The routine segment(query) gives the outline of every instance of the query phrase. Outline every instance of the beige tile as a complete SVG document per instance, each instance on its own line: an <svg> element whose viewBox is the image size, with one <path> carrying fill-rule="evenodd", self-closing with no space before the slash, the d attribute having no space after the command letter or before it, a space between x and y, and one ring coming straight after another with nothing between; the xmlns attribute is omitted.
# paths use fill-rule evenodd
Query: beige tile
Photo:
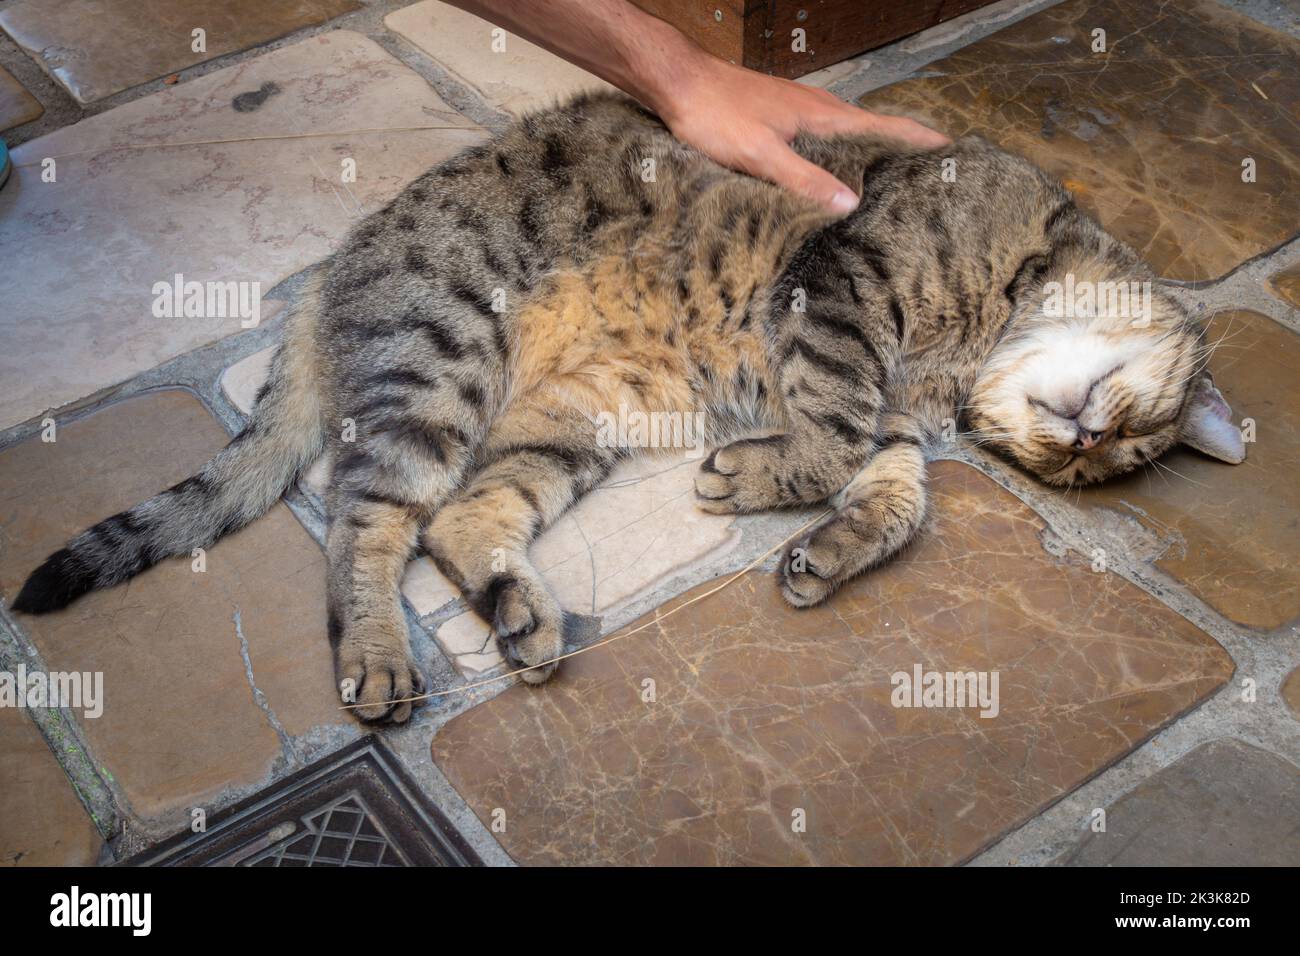
<svg viewBox="0 0 1300 956"><path fill-rule="evenodd" d="M707 583L640 620L649 629L568 660L545 687L516 686L460 715L439 730L431 745L434 761L485 824L504 810L505 830L495 835L518 862L540 864L939 864L963 861L1118 759L1159 728L1224 685L1233 662L1211 637L1115 574L1095 574L1083 560L1054 558L1042 548L1043 523L1019 501L968 466L943 461L932 466L933 520L902 558L847 586L824 607L800 611L785 605L770 574L751 574L693 604L684 603L717 586ZM981 718L978 707L895 707L894 673L912 674L917 666L928 672L998 673L998 713Z"/></svg>
<svg viewBox="0 0 1300 956"><path fill-rule="evenodd" d="M444 652L461 673L471 680L503 664L503 659L498 650L489 626L472 612L466 612L439 625L435 637Z"/></svg>
<svg viewBox="0 0 1300 956"><path fill-rule="evenodd" d="M0 67L0 132L38 118L44 111L41 105L11 73Z"/></svg>
<svg viewBox="0 0 1300 956"><path fill-rule="evenodd" d="M0 26L83 104L202 62L255 46L361 7L355 0L296 0L292 3L260 3L253 0L25 0L0 9ZM194 29L204 30L203 51L195 51Z"/></svg>
<svg viewBox="0 0 1300 956"><path fill-rule="evenodd" d="M0 767L4 767L4 785L0 787L0 866L91 866L96 862L102 841L91 819L77 797L69 780L36 727L26 713L13 708L0 708Z"/></svg>
<svg viewBox="0 0 1300 956"><path fill-rule="evenodd" d="M102 717L80 721L86 740L136 813L147 820L170 819L229 786L254 784L284 755L279 730L294 736L321 725L351 723L338 707L326 630L324 555L283 505L277 505L269 514L207 550L204 572L195 574L190 557L171 558L121 586L90 594L53 615L16 615L52 670L103 672L105 705ZM34 438L0 452L0 593L11 599L28 573L76 532L187 477L227 441L226 433L189 392L167 389L126 400L60 427L53 444Z"/></svg>
<svg viewBox="0 0 1300 956"><path fill-rule="evenodd" d="M8 251L0 279L0 333L7 346L0 355L0 427L11 425L129 378L168 359L242 329L238 318L155 318L153 286L182 273L188 281L261 282L261 292L333 251L351 224L383 203L429 166L486 135L479 131L408 129L465 122L439 99L422 79L363 36L342 31L321 35L146 97L20 146L12 154L17 167L0 196L0 245ZM236 111L231 100L270 82L280 90L255 111ZM56 158L57 182L42 182L42 159ZM342 162L356 160L357 182L341 183Z"/></svg>
<svg viewBox="0 0 1300 956"><path fill-rule="evenodd" d="M578 67L512 34L504 34L504 49L494 49L494 24L437 0L426 0L385 17L385 25L420 49L478 92L493 106L517 115L556 103L572 94L584 89L611 89L609 85Z"/></svg>

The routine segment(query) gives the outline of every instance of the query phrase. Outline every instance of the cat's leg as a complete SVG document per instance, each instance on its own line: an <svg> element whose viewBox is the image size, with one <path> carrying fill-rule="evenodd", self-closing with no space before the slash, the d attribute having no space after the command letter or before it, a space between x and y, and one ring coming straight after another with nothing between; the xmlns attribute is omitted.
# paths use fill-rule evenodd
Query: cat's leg
<svg viewBox="0 0 1300 956"><path fill-rule="evenodd" d="M380 431L337 457L328 505L330 524L327 537L329 636L335 653L336 676L345 700L362 705L353 711L362 720L401 723L409 718L411 703L394 701L424 693L425 681L411 654L406 621L400 602L399 584L421 528L459 485L471 463L473 440L455 427L424 426L414 430L409 423Z"/></svg>
<svg viewBox="0 0 1300 956"><path fill-rule="evenodd" d="M925 461L919 441L913 434L892 435L859 474L854 477L839 497L836 513L790 546L778 571L784 598L797 607L813 606L829 597L842 583L889 558L907 544L921 526L926 510Z"/></svg>
<svg viewBox="0 0 1300 956"><path fill-rule="evenodd" d="M700 509L715 514L745 513L824 501L844 487L870 456L884 398L881 386L886 374L877 351L847 318L834 317L826 305L803 316L778 361L778 382L790 427L781 434L736 441L715 451L701 464L695 485Z"/></svg>
<svg viewBox="0 0 1300 956"><path fill-rule="evenodd" d="M532 541L586 492L607 476L621 455L618 449L599 447L596 428L590 420L552 397L534 396L506 409L493 425L480 458L482 465L463 492L439 511L425 535L425 546L444 574L458 586L469 603L492 626L511 669L530 666L554 659L562 652L564 612L526 554ZM521 675L529 683L543 683L556 668L553 664Z"/></svg>

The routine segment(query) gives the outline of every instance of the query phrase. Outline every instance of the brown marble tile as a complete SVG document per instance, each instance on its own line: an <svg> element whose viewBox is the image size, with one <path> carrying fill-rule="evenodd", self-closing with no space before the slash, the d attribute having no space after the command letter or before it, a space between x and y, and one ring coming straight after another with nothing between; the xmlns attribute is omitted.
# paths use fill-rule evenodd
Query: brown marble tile
<svg viewBox="0 0 1300 956"><path fill-rule="evenodd" d="M1300 262L1270 277L1268 284L1271 290L1278 296L1296 307L1300 309Z"/></svg>
<svg viewBox="0 0 1300 956"><path fill-rule="evenodd" d="M1300 768L1271 753L1229 738L1202 745L1143 783L1106 810L1106 832L1089 832L1058 863L1082 866L1300 866L1300 827L1295 810L1300 804Z"/></svg>
<svg viewBox="0 0 1300 956"><path fill-rule="evenodd" d="M1282 697L1297 719L1300 719L1300 667L1290 672L1284 680L1280 688Z"/></svg>
<svg viewBox="0 0 1300 956"><path fill-rule="evenodd" d="M356 0L296 0L292 3L260 3L253 0L25 0L0 9L0 26L82 103L93 102L120 91L223 55L247 49L359 8ZM205 32L205 52L194 52L192 31L201 27Z"/></svg>
<svg viewBox="0 0 1300 956"><path fill-rule="evenodd" d="M334 705L333 674L325 635L324 556L282 503L265 517L208 550L204 573L195 573L188 558L172 558L122 586L92 594L49 616L16 616L53 670L104 672L103 716L80 720L89 745L139 815L147 820L197 804L226 785L254 783L269 771L283 749L271 716L287 734L300 734L319 724L347 722ZM42 443L38 437L0 452L0 592L11 600L28 572L73 533L188 476L228 440L225 432L190 393L171 389L129 399L59 427L55 443ZM270 714L255 699L242 652L246 647L255 683Z"/></svg>
<svg viewBox="0 0 1300 956"><path fill-rule="evenodd" d="M38 118L44 111L42 106L11 73L0 67L0 132Z"/></svg>
<svg viewBox="0 0 1300 956"><path fill-rule="evenodd" d="M1026 156L1061 178L1110 231L1135 246L1159 273L1174 279L1199 280L1222 275L1241 262L1291 238L1300 222L1300 130L1291 109L1300 96L1300 43L1210 0L1066 0L925 67L920 76L868 94L861 104L880 111L913 115L955 136L973 132ZM1107 53L1092 52L1095 29L1105 30ZM1243 159L1255 160L1255 183L1242 182Z"/></svg>
<svg viewBox="0 0 1300 956"><path fill-rule="evenodd" d="M3 769L4 782L0 789L0 866L86 866L95 864L102 841L93 823L77 797L69 780L36 727L25 712L9 707L0 707L0 765Z"/></svg>
<svg viewBox="0 0 1300 956"><path fill-rule="evenodd" d="M1233 670L1229 657L1213 640L1127 582L1051 556L1041 546L1042 523L1025 506L969 466L943 461L932 467L935 517L903 559L847 586L824 607L797 612L784 604L770 575L752 574L645 631L575 658L543 689L519 685L453 719L432 741L433 759L484 822L505 821L496 838L522 863L767 864L933 864L960 862L1094 774L1222 684ZM999 710L986 719L973 708L895 708L891 674L924 671L997 671ZM806 814L806 833L792 830L799 810ZM646 680L653 680L654 702L645 702Z"/></svg>
<svg viewBox="0 0 1300 956"><path fill-rule="evenodd" d="M1300 338L1261 314L1242 311L1215 315L1209 326L1210 341L1223 341L1210 363L1216 382L1239 421L1254 420L1256 441L1247 445L1247 461L1237 466L1222 464L1191 450L1177 449L1160 458L1161 465L1081 491L1080 504L1107 508L1141 522L1164 548L1156 564L1185 584L1191 591L1230 619L1258 629L1272 629L1300 616L1300 483L1297 479L1296 447L1300 440Z"/></svg>

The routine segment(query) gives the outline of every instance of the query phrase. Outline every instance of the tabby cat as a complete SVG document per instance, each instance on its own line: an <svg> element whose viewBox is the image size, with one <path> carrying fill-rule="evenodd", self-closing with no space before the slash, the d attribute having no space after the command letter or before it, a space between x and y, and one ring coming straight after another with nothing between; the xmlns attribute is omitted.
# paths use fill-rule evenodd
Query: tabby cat
<svg viewBox="0 0 1300 956"><path fill-rule="evenodd" d="M1150 281L1136 254L1080 211L1064 189L1029 163L972 137L932 152L868 138L800 139L795 148L862 193L857 212L837 222L791 193L725 169L675 140L657 118L626 98L602 93L533 115L427 173L358 226L299 301L247 428L195 476L83 532L31 574L13 607L31 614L55 610L94 588L120 583L165 557L210 544L263 514L321 453L333 461L328 540L329 633L341 686L354 688L362 719L403 722L426 684L410 652L398 587L407 560L421 544L494 630L510 666L542 665L563 652L564 613L527 556L531 541L636 449L602 444L594 420L617 409L703 415L713 453L701 464L695 487L703 510L726 515L831 501L835 513L794 543L778 574L783 595L796 607L816 605L848 579L897 552L921 526L926 505L925 448L956 420L1049 485L1070 486L1129 471L1180 441L1227 462L1244 458L1241 436L1207 374L1203 333L1176 301L1155 290L1144 322L1096 309L1089 315L1056 318L1043 306L1050 282ZM540 684L554 663L522 675Z"/></svg>

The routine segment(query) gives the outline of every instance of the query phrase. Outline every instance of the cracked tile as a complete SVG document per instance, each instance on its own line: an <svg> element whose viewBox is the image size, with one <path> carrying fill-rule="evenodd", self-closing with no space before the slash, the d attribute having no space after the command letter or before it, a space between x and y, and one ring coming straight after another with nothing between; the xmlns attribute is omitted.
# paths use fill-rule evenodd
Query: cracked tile
<svg viewBox="0 0 1300 956"><path fill-rule="evenodd" d="M188 282L259 283L261 292L330 253L353 223L385 202L428 167L487 135L481 131L422 127L468 125L419 77L368 39L343 30L301 41L116 108L17 147L12 154L17 168L0 194L0 245L7 250L0 291L6 306L0 324L8 346L0 357L0 428L88 395L243 328L239 317L155 317L155 283L171 284L178 273ZM254 110L236 110L234 99L269 85L279 89ZM43 159L55 158L56 182L42 182ZM345 160L356 161L356 183L341 182Z"/></svg>
<svg viewBox="0 0 1300 956"><path fill-rule="evenodd" d="M1247 461L1232 467L1185 448L1162 455L1160 465L1083 490L1077 499L1081 505L1104 508L1142 524L1164 548L1156 564L1229 619L1256 629L1271 630L1300 616L1300 482L1296 481L1296 450L1300 434L1300 338L1263 315L1246 311L1217 314L1208 325L1208 341L1222 343L1209 365L1238 422L1254 421L1255 442L1247 444Z"/></svg>
<svg viewBox="0 0 1300 956"><path fill-rule="evenodd" d="M70 781L37 728L26 713L10 707L0 707L0 762L5 774L4 786L0 788L0 866L94 866L102 841L91 819L77 797Z"/></svg>
<svg viewBox="0 0 1300 956"><path fill-rule="evenodd" d="M216 57L250 48L360 8L356 0L298 0L291 4L269 4L238 0L28 0L6 6L0 13L0 26L83 105ZM196 51L193 30L203 29L203 51Z"/></svg>
<svg viewBox="0 0 1300 956"><path fill-rule="evenodd" d="M1134 790L1106 809L1105 832L1089 832L1057 862L1077 866L1300 866L1300 823L1294 809L1300 805L1300 769L1279 756L1235 740L1223 739L1204 744L1143 782Z"/></svg>
<svg viewBox="0 0 1300 956"><path fill-rule="evenodd" d="M516 686L454 718L433 738L433 760L485 824L504 810L505 830L496 836L516 861L537 864L933 864L961 862L1107 766L1223 684L1233 671L1230 658L1214 640L1116 574L1094 574L1082 560L1055 560L1042 547L1043 523L1022 504L969 466L942 461L932 466L934 513L930 526L905 557L847 586L824 607L799 612L785 606L770 575L752 574L669 617L674 601L641 620L662 624L570 660L545 688ZM998 714L982 719L973 708L895 708L891 675L925 670L999 673Z"/></svg>
<svg viewBox="0 0 1300 956"><path fill-rule="evenodd" d="M146 820L171 819L229 786L253 784L267 774L286 749L281 734L300 735L319 725L350 723L337 706L326 630L324 556L282 503L261 519L207 550L204 573L194 573L191 558L172 558L123 585L86 596L61 612L38 617L16 616L52 670L104 672L104 714L79 722L98 762L107 769L135 813ZM34 438L0 452L0 591L10 600L32 568L76 532L188 476L228 440L224 430L188 391L166 390L145 393L60 426L53 444Z"/></svg>
<svg viewBox="0 0 1300 956"><path fill-rule="evenodd" d="M384 23L388 28L414 45L479 93L493 106L517 115L553 104L583 89L612 89L609 85L586 71L513 34L503 33L503 41L493 37L493 31L499 29L489 22L438 0L426 0L386 16Z"/></svg>
<svg viewBox="0 0 1300 956"><path fill-rule="evenodd" d="M868 94L860 102L870 109L912 115L954 136L974 132L1030 158L1060 178L1111 232L1135 246L1159 274L1179 280L1201 280L1222 275L1237 265L1290 239L1300 221L1300 132L1289 109L1300 97L1300 42L1209 0L1172 4L1158 0L1066 0L925 67L918 76ZM1107 52L1093 53L1094 31L1104 30ZM1254 182L1243 182L1245 160L1253 161Z"/></svg>
<svg viewBox="0 0 1300 956"><path fill-rule="evenodd" d="M44 109L37 99L8 71L0 67L0 132L31 121L43 115Z"/></svg>

